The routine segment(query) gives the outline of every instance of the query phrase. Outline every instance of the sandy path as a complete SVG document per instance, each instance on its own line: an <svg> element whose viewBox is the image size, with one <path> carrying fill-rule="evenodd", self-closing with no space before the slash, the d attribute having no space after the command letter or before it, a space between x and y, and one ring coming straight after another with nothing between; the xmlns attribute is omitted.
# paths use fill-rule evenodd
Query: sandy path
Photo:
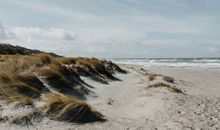
<svg viewBox="0 0 220 130"><path fill-rule="evenodd" d="M128 129L135 128L139 127L144 129L145 125L146 119L152 116L159 111L163 111L163 101L159 98L155 98L144 93L142 91L147 85L147 77L133 70L128 68L129 74L120 74L115 76L122 80L120 81L114 81L107 85L99 84L87 80L86 82L94 85L96 89L95 91L98 96L97 98L88 100L89 103L99 111L100 111L105 115L108 120L108 122L102 124L100 129ZM100 127L100 124L89 125L79 126L78 128L82 129L86 128L97 129Z"/></svg>
<svg viewBox="0 0 220 130"><path fill-rule="evenodd" d="M108 120L107 122L100 124L101 123L88 124L75 127L78 129L110 129L108 130L117 129L151 129L164 128L158 125L157 120L163 121L166 117L170 116L162 113L166 113L171 105L171 101L166 98L176 96L176 94L169 93L169 92L165 90L159 91L150 90L146 89L149 83L147 76L141 73L139 68L134 69L130 67L126 68L130 73L125 75L119 74L121 75L115 75L122 81L117 81L111 82L108 85L98 84L92 81L86 80L87 83L94 85L96 89L95 91L99 97L88 100L88 101L93 107L100 111L105 115Z"/></svg>
<svg viewBox="0 0 220 130"><path fill-rule="evenodd" d="M99 94L101 94L101 96L99 96L104 98L104 103L102 100L98 106L97 104L97 108L108 107L113 108L111 109L107 109L105 113L109 117L114 118L118 118L139 119L150 115L157 111L157 108L160 108L163 104L164 103L157 101L160 99L154 98L156 99L151 98L147 98L147 99L142 96L141 90L145 87L146 87L147 82L147 78L144 76L134 71L130 70L130 74L126 75L122 75L118 76L122 81L116 82L112 82L110 86L105 86L106 88L102 87L103 91ZM113 101L112 105L109 105L105 103L109 100L107 99L112 99Z"/></svg>

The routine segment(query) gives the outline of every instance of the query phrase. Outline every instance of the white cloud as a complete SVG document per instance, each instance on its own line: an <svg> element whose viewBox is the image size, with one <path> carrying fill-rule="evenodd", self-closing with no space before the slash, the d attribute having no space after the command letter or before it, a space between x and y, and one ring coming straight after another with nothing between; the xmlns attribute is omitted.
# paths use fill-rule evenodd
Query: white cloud
<svg viewBox="0 0 220 130"><path fill-rule="evenodd" d="M117 48L118 44L135 42L136 39L141 39L145 34L140 33L118 28L114 28L106 30L104 29L100 29L87 31L79 30L65 30L61 28L48 28L48 29L36 27L14 27L6 26L2 32L7 35L7 39L2 39L1 41L31 48L39 49L45 51L50 51L62 54L71 56L72 55L85 55L87 56L95 54L103 54L109 51L106 47L111 44L113 46Z"/></svg>
<svg viewBox="0 0 220 130"><path fill-rule="evenodd" d="M189 57L193 56L198 57L213 56L217 56L220 49L219 42L218 41L202 42L201 41L195 42L189 42L181 41L177 39L167 39L165 40L148 38L148 37L145 33L128 30L121 28L104 29L100 29L85 31L81 29L77 30L67 30L60 28L48 28L48 29L36 27L14 27L6 26L0 30L6 37L0 41L18 45L30 48L39 49L45 51L54 52L62 55L71 56L84 56L107 57Z"/></svg>
<svg viewBox="0 0 220 130"><path fill-rule="evenodd" d="M47 40L52 40L57 41L55 40L66 41L71 41L75 39L75 34L72 32L70 32L60 28L54 28L44 29L36 27L9 27L8 29L7 27L7 32L9 35L9 37L13 39L14 38L25 41L30 41Z"/></svg>
<svg viewBox="0 0 220 130"><path fill-rule="evenodd" d="M12 27L6 26L4 30L5 34L6 36L7 34L7 38L1 40L2 42L6 42L23 46L31 48L40 49L46 51L54 51L58 53L63 50L61 49L66 46L65 44L72 42L73 42L76 40L76 36L74 32L67 31L63 29L59 28L53 28L45 29L37 27Z"/></svg>

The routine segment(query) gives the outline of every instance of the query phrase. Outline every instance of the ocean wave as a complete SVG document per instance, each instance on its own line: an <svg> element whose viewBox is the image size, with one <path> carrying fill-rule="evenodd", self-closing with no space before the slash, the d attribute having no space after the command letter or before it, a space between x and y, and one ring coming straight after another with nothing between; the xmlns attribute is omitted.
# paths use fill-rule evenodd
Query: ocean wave
<svg viewBox="0 0 220 130"><path fill-rule="evenodd" d="M121 58L123 59L109 59L116 63L121 64L130 64L143 66L150 67L199 67L216 68L220 68L220 58L170 58L162 59L164 58L156 59L151 58L147 59L139 59L141 58L134 59L136 58L129 59L125 59Z"/></svg>

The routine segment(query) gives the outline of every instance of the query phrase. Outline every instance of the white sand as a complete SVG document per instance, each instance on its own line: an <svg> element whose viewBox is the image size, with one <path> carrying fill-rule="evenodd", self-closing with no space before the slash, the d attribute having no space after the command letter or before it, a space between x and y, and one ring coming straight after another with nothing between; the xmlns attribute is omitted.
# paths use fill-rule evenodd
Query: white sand
<svg viewBox="0 0 220 130"><path fill-rule="evenodd" d="M108 121L101 123L93 123L81 125L69 123L53 121L45 119L40 123L35 123L35 126L30 126L29 129L62 130L68 130L72 129L83 130L87 129L94 130L98 129L99 130L137 129L144 130L192 130L215 130L220 129L220 69L172 68L145 68L151 72L171 76L176 79L175 84L171 84L184 91L187 95L173 93L164 88L147 88L148 85L156 82L160 82L162 78L158 77L154 82L148 81L148 77L144 75L145 71L141 71L139 67L123 66L126 69L131 73L125 74L119 74L115 75L122 81L113 81L106 85L95 82L84 78L87 83L95 87L93 90L97 94L97 98L89 97L88 102L91 106L99 111L104 115L105 115ZM28 128L2 123L1 122L0 127L1 130L10 129L26 129Z"/></svg>

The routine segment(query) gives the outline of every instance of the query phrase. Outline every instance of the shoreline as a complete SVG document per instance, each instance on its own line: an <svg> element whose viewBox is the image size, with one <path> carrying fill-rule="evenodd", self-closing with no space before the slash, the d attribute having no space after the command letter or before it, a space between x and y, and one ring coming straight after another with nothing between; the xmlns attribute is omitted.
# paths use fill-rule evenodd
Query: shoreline
<svg viewBox="0 0 220 130"><path fill-rule="evenodd" d="M121 64L115 63L118 65L123 67L124 66L131 66L139 68L143 68L147 69L154 68L160 68L164 69L167 68L167 69L172 68L176 68L185 69L183 68L188 69L215 69L220 70L220 67L208 67L194 66L152 66L154 65L150 66L139 65L131 64Z"/></svg>

